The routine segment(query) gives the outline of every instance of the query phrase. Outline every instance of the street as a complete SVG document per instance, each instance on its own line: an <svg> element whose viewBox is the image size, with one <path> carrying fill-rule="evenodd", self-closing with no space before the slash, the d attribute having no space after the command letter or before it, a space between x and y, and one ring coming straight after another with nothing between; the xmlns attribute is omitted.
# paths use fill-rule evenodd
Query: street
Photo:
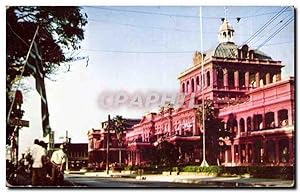
<svg viewBox="0 0 300 193"><path fill-rule="evenodd" d="M172 187L188 187L192 188L203 187L212 187L211 185L207 185L191 184L183 183L167 182L149 181L139 180L132 178L112 178L98 177L94 177L79 175L76 176L72 175L65 175L65 181L70 182L70 185L73 186L94 187L100 187L98 188L105 187L117 188L120 187Z"/></svg>

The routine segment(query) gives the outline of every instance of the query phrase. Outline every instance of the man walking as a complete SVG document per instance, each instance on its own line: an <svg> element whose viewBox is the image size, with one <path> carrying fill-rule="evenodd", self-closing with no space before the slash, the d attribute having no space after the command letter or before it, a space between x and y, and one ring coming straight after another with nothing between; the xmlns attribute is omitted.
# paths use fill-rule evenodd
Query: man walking
<svg viewBox="0 0 300 193"><path fill-rule="evenodd" d="M54 151L52 155L51 160L53 166L52 167L52 179L53 185L62 185L63 181L64 164L66 161L66 155L63 150L64 148L63 144L62 146L61 144L59 150Z"/></svg>
<svg viewBox="0 0 300 193"><path fill-rule="evenodd" d="M46 151L43 147L39 145L39 140L35 138L34 143L30 151L32 158L33 162L32 167L32 186L40 186L44 185L44 176L42 158L44 156L46 156Z"/></svg>

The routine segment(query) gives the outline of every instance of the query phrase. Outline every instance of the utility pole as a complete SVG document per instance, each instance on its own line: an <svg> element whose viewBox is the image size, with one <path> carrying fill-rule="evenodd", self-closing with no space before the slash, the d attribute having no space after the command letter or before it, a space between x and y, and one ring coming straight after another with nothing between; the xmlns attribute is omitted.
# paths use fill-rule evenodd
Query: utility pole
<svg viewBox="0 0 300 193"><path fill-rule="evenodd" d="M201 81L202 103L202 118L203 136L202 140L203 144L203 160L200 166L203 167L207 167L209 166L206 160L206 155L205 138L205 113L204 96L204 88L203 90L204 82L204 63L203 40L203 27L202 12L202 8L200 5L200 15L199 13L200 19L200 28L201 46L201 55L202 53L201 62L201 70L202 76Z"/></svg>
<svg viewBox="0 0 300 193"><path fill-rule="evenodd" d="M68 164L68 151L70 150L67 149L66 153L65 151L66 155L66 171L70 170L69 169ZM68 130L66 130L66 140L65 138L66 142L65 143L67 144L64 144L68 147L66 148L69 148L68 145L69 141L68 134Z"/></svg>
<svg viewBox="0 0 300 193"><path fill-rule="evenodd" d="M109 144L110 130L111 124L110 115L108 115L108 123L106 129L107 127L107 137L106 142L107 142L106 146L107 144L106 160L106 173L109 174Z"/></svg>

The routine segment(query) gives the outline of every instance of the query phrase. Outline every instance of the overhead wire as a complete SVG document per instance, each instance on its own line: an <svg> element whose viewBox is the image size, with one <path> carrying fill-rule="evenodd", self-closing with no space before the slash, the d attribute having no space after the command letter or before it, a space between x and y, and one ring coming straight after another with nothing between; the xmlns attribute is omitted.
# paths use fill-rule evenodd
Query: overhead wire
<svg viewBox="0 0 300 193"><path fill-rule="evenodd" d="M157 12L141 11L125 9L107 7L101 7L89 6L85 6L83 7L89 8L103 10L110 11L123 12L140 14L151 15L155 15L171 17L188 18L192 18L199 19L200 17L201 16L193 15L186 15L174 14ZM266 15L270 15L275 13L277 12L270 12L266 13L257 14L251 15L238 17L241 18L248 18L260 16ZM204 16L201 18L208 19L220 19L220 17ZM237 18L229 17L226 19L235 19Z"/></svg>
<svg viewBox="0 0 300 193"><path fill-rule="evenodd" d="M272 17L264 24L252 35L242 44L249 44L253 39L257 37L257 35L261 33L274 21L285 11L287 11L285 10L289 8L287 7L285 7L283 8Z"/></svg>
<svg viewBox="0 0 300 193"><path fill-rule="evenodd" d="M272 34L262 43L257 47L257 49L261 48L263 46L269 41L273 38L278 34L286 27L294 20L294 18L292 15L283 25Z"/></svg>

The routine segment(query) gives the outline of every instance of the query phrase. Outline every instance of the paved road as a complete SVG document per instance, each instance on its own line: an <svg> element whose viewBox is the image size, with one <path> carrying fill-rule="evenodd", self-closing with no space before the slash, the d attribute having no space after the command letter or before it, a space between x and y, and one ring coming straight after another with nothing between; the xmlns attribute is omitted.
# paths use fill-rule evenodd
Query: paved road
<svg viewBox="0 0 300 193"><path fill-rule="evenodd" d="M98 188L105 187L117 188L120 187L188 187L192 188L201 187L205 187L205 185L193 184L180 183L168 182L147 181L142 180L138 180L130 178L112 178L98 177L78 176L73 176L65 175L65 180L72 186L93 187L100 187ZM211 187L211 185L208 186Z"/></svg>

